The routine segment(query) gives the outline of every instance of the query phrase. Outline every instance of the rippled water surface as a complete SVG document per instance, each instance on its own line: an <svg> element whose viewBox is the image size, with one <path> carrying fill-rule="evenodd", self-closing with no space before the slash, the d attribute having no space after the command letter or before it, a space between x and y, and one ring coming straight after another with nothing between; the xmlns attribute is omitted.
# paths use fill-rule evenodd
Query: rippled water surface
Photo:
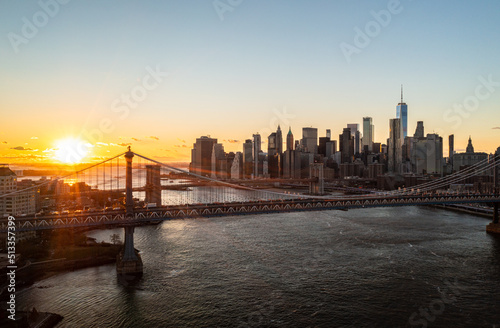
<svg viewBox="0 0 500 328"><path fill-rule="evenodd" d="M141 252L144 265L144 276L136 286L125 286L117 281L114 264L61 274L39 282L18 294L19 308L35 307L40 311L54 312L65 316L59 327L425 327L500 327L500 241L484 233L487 219L437 209L420 207L405 207L338 211L302 212L164 221L161 225L136 228L135 245ZM122 233L121 229L91 232L91 236L108 241L112 233Z"/></svg>

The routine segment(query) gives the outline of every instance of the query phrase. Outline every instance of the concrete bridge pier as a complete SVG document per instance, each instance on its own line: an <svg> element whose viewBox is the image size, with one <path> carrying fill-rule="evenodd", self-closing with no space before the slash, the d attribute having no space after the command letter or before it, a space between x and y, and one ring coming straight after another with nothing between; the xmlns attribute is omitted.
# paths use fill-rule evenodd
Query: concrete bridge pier
<svg viewBox="0 0 500 328"><path fill-rule="evenodd" d="M124 225L125 230L124 247L121 252L117 255L116 270L119 275L136 276L141 276L143 272L143 265L141 257L134 247L134 225ZM134 155L129 146L128 150L125 154L126 162L126 218L134 218L134 208L132 190L132 160Z"/></svg>
<svg viewBox="0 0 500 328"><path fill-rule="evenodd" d="M124 275L141 276L143 272L143 264L139 252L135 250L134 245L134 226L130 225L127 225L124 227L125 231L125 240L123 249L117 256L116 269L118 274Z"/></svg>
<svg viewBox="0 0 500 328"><path fill-rule="evenodd" d="M312 163L314 164L310 164L310 174L309 176L311 180L309 184L309 193L313 195L323 195L324 193L324 180L323 163Z"/></svg>

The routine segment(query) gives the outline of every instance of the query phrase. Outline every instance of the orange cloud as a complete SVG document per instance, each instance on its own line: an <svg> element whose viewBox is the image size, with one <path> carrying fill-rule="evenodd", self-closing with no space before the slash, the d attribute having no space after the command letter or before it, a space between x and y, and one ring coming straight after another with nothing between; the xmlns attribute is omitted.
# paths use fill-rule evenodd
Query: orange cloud
<svg viewBox="0 0 500 328"><path fill-rule="evenodd" d="M25 148L21 146L16 146L18 147L14 147L10 148L10 149L22 151L30 151L34 149L29 148Z"/></svg>

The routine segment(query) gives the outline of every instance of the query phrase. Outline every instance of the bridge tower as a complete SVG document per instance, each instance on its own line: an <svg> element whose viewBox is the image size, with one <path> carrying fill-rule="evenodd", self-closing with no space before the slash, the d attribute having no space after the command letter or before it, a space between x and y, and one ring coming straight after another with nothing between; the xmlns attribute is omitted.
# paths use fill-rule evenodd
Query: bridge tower
<svg viewBox="0 0 500 328"><path fill-rule="evenodd" d="M124 245L123 249L117 256L116 269L118 274L123 275L127 275L138 276L142 275L143 269L143 265L141 257L134 247L134 224L125 224L124 227L125 232ZM128 150L125 154L126 162L126 219L134 219L134 207L132 189L132 160L134 155L129 146Z"/></svg>
<svg viewBox="0 0 500 328"><path fill-rule="evenodd" d="M309 193L313 195L320 195L324 194L324 178L323 163L313 163L315 164L310 164L310 178L311 180L309 184Z"/></svg>
<svg viewBox="0 0 500 328"><path fill-rule="evenodd" d="M147 203L156 203L157 206L161 206L161 190L162 192L161 186L160 165L146 165L146 187L145 185L146 190L145 201Z"/></svg>
<svg viewBox="0 0 500 328"><path fill-rule="evenodd" d="M498 165L500 160L500 147L498 147L494 155L493 161L495 165L493 170L494 178L494 194L498 197L500 193L500 186L499 182L500 170L500 165ZM493 206L493 220L487 227L487 232L496 234L500 234L499 211L499 202L495 202Z"/></svg>

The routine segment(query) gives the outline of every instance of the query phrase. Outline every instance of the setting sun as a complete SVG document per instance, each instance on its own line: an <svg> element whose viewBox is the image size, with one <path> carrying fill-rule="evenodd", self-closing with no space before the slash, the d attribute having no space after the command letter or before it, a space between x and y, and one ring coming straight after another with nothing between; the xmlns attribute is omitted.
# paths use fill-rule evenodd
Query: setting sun
<svg viewBox="0 0 500 328"><path fill-rule="evenodd" d="M74 164L79 163L86 157L89 151L88 146L85 142L79 139L73 138L67 138L60 140L55 143L56 148L55 151L54 158L64 163L70 164Z"/></svg>

